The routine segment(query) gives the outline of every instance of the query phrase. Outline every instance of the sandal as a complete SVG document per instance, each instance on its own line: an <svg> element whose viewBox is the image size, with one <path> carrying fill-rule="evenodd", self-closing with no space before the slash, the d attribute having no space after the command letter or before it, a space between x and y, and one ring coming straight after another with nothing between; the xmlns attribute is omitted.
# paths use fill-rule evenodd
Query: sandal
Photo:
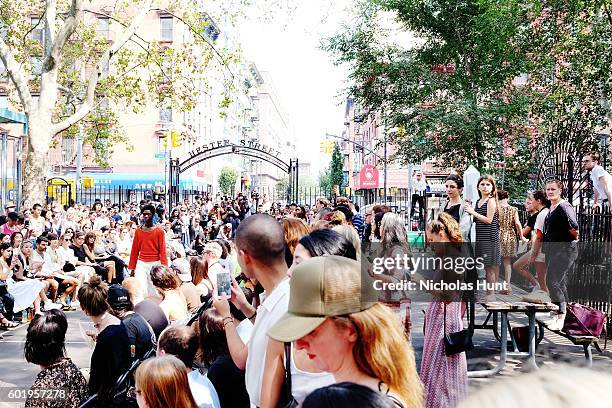
<svg viewBox="0 0 612 408"><path fill-rule="evenodd" d="M20 325L18 323L7 320L6 319L6 323L0 323L0 329L3 330L7 330L9 331L17 329Z"/></svg>

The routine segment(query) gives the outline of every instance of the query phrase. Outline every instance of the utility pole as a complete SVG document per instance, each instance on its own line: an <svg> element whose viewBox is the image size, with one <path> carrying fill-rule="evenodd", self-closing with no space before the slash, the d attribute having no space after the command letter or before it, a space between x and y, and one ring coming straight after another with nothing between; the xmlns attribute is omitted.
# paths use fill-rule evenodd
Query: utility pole
<svg viewBox="0 0 612 408"><path fill-rule="evenodd" d="M384 149L384 171L383 169L384 175L384 198L383 202L386 202L387 198L387 139L386 118L383 117L383 127Z"/></svg>

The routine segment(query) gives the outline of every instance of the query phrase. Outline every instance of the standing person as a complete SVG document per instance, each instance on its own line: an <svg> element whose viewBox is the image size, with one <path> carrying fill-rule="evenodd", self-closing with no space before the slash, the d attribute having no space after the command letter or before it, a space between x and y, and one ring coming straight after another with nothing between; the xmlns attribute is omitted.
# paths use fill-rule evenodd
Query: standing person
<svg viewBox="0 0 612 408"><path fill-rule="evenodd" d="M467 394L468 387L467 366L466 356L464 352L446 356L444 348L444 336L448 333L457 332L463 330L462 314L461 291L454 290L432 292L432 300L428 305L425 314L424 339L420 376L424 386L425 407L430 408L446 407L451 408L456 406ZM443 212L438 215L437 219L431 222L428 227L428 241L432 243L436 256L443 258L461 256L461 244L463 240L459 225L451 215ZM449 268L436 270L436 281L448 284L459 280L459 275Z"/></svg>
<svg viewBox="0 0 612 408"><path fill-rule="evenodd" d="M448 200L443 207L443 211L453 217L459 224L464 241L470 241L470 237L472 222L471 217L465 210L465 203L462 196L464 185L463 179L456 174L450 174L445 181L445 187Z"/></svg>
<svg viewBox="0 0 612 408"><path fill-rule="evenodd" d="M505 279L508 289L500 291L501 294L508 295L512 293L511 284L512 260L517 255L517 238L522 242L529 242L522 235L522 229L517 208L512 206L508 202L508 193L503 190L498 191L499 206L500 241L501 249L501 255L503 259L503 263L505 275Z"/></svg>
<svg viewBox="0 0 612 408"><path fill-rule="evenodd" d="M543 191L534 191L528 198L526 204L526 210L531 209L531 214L528 219L527 225L523 230L523 236L528 236L531 240L531 248L516 261L513 266L521 276L530 282L532 286L532 292L542 291L548 292L546 281L546 271L545 254L541 251L543 236L544 222L549 211L547 207L549 203ZM536 271L536 278L530 272L528 267L533 264Z"/></svg>
<svg viewBox="0 0 612 408"><path fill-rule="evenodd" d="M156 291L151 281L150 274L153 267L160 265L168 266L168 261L166 249L165 235L161 227L153 225L153 216L155 212L154 206L150 205L145 205L142 210L143 224L136 231L132 245L128 269L133 271L135 277L141 281L142 287L145 291L144 295L154 295Z"/></svg>
<svg viewBox="0 0 612 408"><path fill-rule="evenodd" d="M93 321L96 331L86 333L95 340L96 344L91 357L90 368L90 375L88 387L90 395L97 393L100 403L110 405L111 400L110 392L118 379L131 365L130 342L126 328L119 319L110 313L110 307L107 301L108 287L106 283L102 282L99 276L93 276L88 283L84 283L79 292L80 305L83 312Z"/></svg>
<svg viewBox="0 0 612 408"><path fill-rule="evenodd" d="M265 352L268 341L267 330L280 319L287 310L289 299L289 281L287 275L287 267L284 257L284 239L282 226L273 217L263 214L255 214L245 219L238 227L235 240L238 256L238 262L244 274L251 280L256 279L267 293L258 310L248 303L244 294L238 285L233 279L232 292L232 303L248 318L256 321L252 334L246 346L242 341L233 322L228 301L214 296L213 303L215 308L223 318L228 346L233 360L237 367L242 369L246 368L246 385L251 405L260 406L261 383L264 372Z"/></svg>
<svg viewBox="0 0 612 408"><path fill-rule="evenodd" d="M291 280L288 312L267 331L270 338L283 342L294 342L297 350L304 350L320 370L332 373L337 383L348 381L368 387L385 395L399 407L418 408L423 406L423 389L416 370L414 352L392 311L374 300L375 294L369 299L363 296L362 288L367 290L370 283L363 282L360 263L346 258L332 255L308 259L295 268Z"/></svg>
<svg viewBox="0 0 612 408"><path fill-rule="evenodd" d="M561 198L563 190L562 183L557 180L546 183L546 194L551 204L549 212L545 219L543 239L543 246L547 268L547 284L552 301L559 306L558 312L549 326L558 330L562 329L565 317L568 299L567 284L568 275L572 269L578 255L577 244L579 236L579 227L574 209L569 202Z"/></svg>
<svg viewBox="0 0 612 408"><path fill-rule="evenodd" d="M407 240L407 234L402 220L395 213L389 212L384 214L380 226L381 241L380 248L380 257L383 259L405 259L406 256L411 257L411 252ZM411 332L411 301L408 297L406 292L398 290L384 290L380 295L379 301L383 304L387 306L397 314L401 326L410 340ZM409 270L398 268L396 264L390 267L385 267L383 272L374 277L384 283L398 283L411 280L411 274Z"/></svg>
<svg viewBox="0 0 612 408"><path fill-rule="evenodd" d="M51 310L35 316L27 330L24 352L26 361L30 363L39 365L41 369L30 389L32 393L25 402L25 407L50 408L77 408L87 397L87 383L82 373L70 358L66 356L65 343L65 337L68 326L65 314L59 310ZM56 400L49 398L40 399L36 398L36 393L42 394L48 389L61 389L64 394L60 400Z"/></svg>
<svg viewBox="0 0 612 408"><path fill-rule="evenodd" d="M600 154L594 151L585 155L582 160L582 164L584 169L590 172L590 176L594 189L594 209L601 208L603 204L607 204L609 208L612 204L612 176L600 164Z"/></svg>
<svg viewBox="0 0 612 408"><path fill-rule="evenodd" d="M476 226L476 257L482 257L485 268L487 285L492 285L497 283L499 274L499 266L501 261L499 217L496 184L494 178L489 175L484 175L479 178L477 185L479 198L474 209L470 203L466 203L466 211L473 216ZM487 300L494 300L494 286L487 286Z"/></svg>
<svg viewBox="0 0 612 408"><path fill-rule="evenodd" d="M304 236L310 234L310 228L304 221L298 218L291 217L282 219L282 223L284 234L286 247L285 256L288 267L292 264L294 252L299 240Z"/></svg>
<svg viewBox="0 0 612 408"><path fill-rule="evenodd" d="M199 408L190 391L187 373L188 371L183 362L171 355L164 356L148 359L141 364L136 371L135 377L136 387L136 397L139 408Z"/></svg>
<svg viewBox="0 0 612 408"><path fill-rule="evenodd" d="M412 182L411 210L411 218L414 214L415 206L418 202L419 208L419 220L423 220L423 213L425 208L425 204L424 200L426 192L427 186L422 174L420 171L417 171L414 178Z"/></svg>

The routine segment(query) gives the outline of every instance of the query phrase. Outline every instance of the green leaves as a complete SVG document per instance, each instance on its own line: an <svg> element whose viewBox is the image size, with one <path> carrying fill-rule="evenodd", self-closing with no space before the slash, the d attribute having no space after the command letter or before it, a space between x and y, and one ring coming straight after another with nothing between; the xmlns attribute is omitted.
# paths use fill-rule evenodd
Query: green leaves
<svg viewBox="0 0 612 408"><path fill-rule="evenodd" d="M229 196L233 194L234 187L238 179L238 172L230 166L226 166L221 169L219 174L218 183L219 187L223 194Z"/></svg>

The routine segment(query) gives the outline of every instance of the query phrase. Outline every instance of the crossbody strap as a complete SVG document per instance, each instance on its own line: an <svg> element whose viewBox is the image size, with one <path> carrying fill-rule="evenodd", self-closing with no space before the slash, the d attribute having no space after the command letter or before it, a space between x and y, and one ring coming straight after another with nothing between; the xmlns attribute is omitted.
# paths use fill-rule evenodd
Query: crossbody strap
<svg viewBox="0 0 612 408"><path fill-rule="evenodd" d="M291 342L284 342L285 365L285 385L287 388L287 395L292 395L291 372Z"/></svg>

